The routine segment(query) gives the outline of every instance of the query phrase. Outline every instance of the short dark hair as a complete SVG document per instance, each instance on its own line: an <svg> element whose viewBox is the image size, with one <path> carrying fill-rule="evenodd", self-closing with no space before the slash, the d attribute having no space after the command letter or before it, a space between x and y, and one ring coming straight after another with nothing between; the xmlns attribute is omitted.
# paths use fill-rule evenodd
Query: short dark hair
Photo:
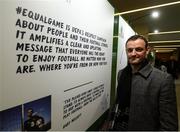
<svg viewBox="0 0 180 132"><path fill-rule="evenodd" d="M33 113L34 112L33 108L27 108L29 109L26 111L31 111Z"/></svg>
<svg viewBox="0 0 180 132"><path fill-rule="evenodd" d="M148 45L148 42L146 38L144 36L140 35L135 35L131 36L126 42L126 46L128 42L132 40L133 41L138 40L136 39L141 39L145 42L145 46L147 49Z"/></svg>

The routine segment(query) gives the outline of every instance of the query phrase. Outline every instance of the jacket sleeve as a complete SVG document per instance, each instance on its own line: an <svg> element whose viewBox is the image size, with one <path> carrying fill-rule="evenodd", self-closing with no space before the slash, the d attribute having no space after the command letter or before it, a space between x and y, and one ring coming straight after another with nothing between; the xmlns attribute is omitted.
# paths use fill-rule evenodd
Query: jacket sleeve
<svg viewBox="0 0 180 132"><path fill-rule="evenodd" d="M173 78L168 74L167 73L164 79L161 84L161 86L159 98L159 103L160 121L160 127L159 129L163 131L169 131L173 130L174 131L178 130L178 121L177 106L176 97L175 86Z"/></svg>

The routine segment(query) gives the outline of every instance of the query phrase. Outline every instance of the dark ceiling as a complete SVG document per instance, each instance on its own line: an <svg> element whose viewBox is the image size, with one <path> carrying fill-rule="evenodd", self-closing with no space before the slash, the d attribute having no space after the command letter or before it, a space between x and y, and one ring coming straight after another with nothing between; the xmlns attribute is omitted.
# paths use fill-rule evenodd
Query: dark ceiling
<svg viewBox="0 0 180 132"><path fill-rule="evenodd" d="M134 30L136 32L139 34L145 35L148 39L152 46L156 47L159 46L167 47L170 45L175 45L174 47L178 48L174 50L177 50L180 45L180 1L174 0L110 0L108 1L112 4L116 11L116 13L124 13L122 12L138 9L154 6L162 5L169 3L173 4L171 5L165 6L146 10L142 11L125 14L120 15L129 23L129 24ZM153 19L150 14L154 11L158 11L159 13L159 18ZM148 33L153 33L155 29L159 29L159 34L151 34L151 35ZM168 33L172 31L178 31L173 33ZM169 42L172 41L173 39L173 42Z"/></svg>

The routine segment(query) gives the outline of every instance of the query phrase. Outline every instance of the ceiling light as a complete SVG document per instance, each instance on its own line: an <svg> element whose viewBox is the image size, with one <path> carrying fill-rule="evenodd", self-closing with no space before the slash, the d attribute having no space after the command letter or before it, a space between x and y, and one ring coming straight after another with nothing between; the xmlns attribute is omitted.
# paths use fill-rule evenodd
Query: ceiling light
<svg viewBox="0 0 180 132"><path fill-rule="evenodd" d="M158 48L163 47L180 47L180 45L162 45L164 46L160 45L162 46L153 46Z"/></svg>
<svg viewBox="0 0 180 132"><path fill-rule="evenodd" d="M151 33L148 33L148 35L163 34L169 34L180 33L180 31L166 31L168 32L163 32L153 33L155 32Z"/></svg>
<svg viewBox="0 0 180 132"><path fill-rule="evenodd" d="M126 14L137 12L151 9L162 7L173 5L178 4L180 4L180 1L176 1L178 2L173 2L159 5L147 7L133 10L123 12L114 14L114 16Z"/></svg>
<svg viewBox="0 0 180 132"><path fill-rule="evenodd" d="M159 12L155 11L153 12L152 12L151 16L154 18L158 18L159 16Z"/></svg>
<svg viewBox="0 0 180 132"><path fill-rule="evenodd" d="M157 34L159 32L156 28L156 30L154 30L154 33Z"/></svg>
<svg viewBox="0 0 180 132"><path fill-rule="evenodd" d="M172 52L174 50L156 50L156 52L162 52L160 53L167 52Z"/></svg>
<svg viewBox="0 0 180 132"><path fill-rule="evenodd" d="M171 50L177 50L177 48L173 48L169 47L170 48L166 47L167 48L163 47L155 47L154 50L168 50L166 49Z"/></svg>
<svg viewBox="0 0 180 132"><path fill-rule="evenodd" d="M180 40L171 40L167 41L151 41L148 43L173 43L180 42Z"/></svg>

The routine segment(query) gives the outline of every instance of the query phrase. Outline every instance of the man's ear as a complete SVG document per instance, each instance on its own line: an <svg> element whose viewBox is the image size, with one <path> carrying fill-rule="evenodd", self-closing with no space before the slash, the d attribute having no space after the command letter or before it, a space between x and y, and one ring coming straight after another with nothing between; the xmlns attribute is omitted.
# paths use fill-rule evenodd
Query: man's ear
<svg viewBox="0 0 180 132"><path fill-rule="evenodd" d="M150 52L151 50L151 47L149 46L147 46L146 53L147 56Z"/></svg>

